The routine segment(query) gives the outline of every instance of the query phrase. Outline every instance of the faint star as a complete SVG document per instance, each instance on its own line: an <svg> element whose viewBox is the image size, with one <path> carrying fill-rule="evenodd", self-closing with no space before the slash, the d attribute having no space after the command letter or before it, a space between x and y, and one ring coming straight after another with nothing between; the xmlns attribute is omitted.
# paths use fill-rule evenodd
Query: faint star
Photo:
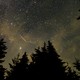
<svg viewBox="0 0 80 80"><path fill-rule="evenodd" d="M22 50L22 49L21 45L19 49Z"/></svg>
<svg viewBox="0 0 80 80"><path fill-rule="evenodd" d="M10 24L13 25L12 21Z"/></svg>
<svg viewBox="0 0 80 80"><path fill-rule="evenodd" d="M34 1L34 5L35 4L38 2Z"/></svg>

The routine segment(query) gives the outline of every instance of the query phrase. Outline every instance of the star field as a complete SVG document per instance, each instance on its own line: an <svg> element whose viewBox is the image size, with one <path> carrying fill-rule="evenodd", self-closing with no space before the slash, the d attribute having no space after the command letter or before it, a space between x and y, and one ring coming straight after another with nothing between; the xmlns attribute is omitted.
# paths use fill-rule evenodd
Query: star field
<svg viewBox="0 0 80 80"><path fill-rule="evenodd" d="M7 46L8 48L7 52L8 52L5 59L6 59L4 66L6 67L8 66L8 62L10 62L12 58L18 54L19 53L21 54L25 52L25 51L29 54L35 51L34 50L34 49L42 45L44 41L47 42L45 41L51 40L55 47L57 51L61 56L63 59L71 63L74 61L75 57L80 58L80 48L79 50L80 44L80 21L78 21L76 20L77 16L79 16L80 13L78 11L80 8L80 1L78 0L10 0L4 1L6 0L0 0L0 33L1 37L4 37L6 42L7 42Z"/></svg>

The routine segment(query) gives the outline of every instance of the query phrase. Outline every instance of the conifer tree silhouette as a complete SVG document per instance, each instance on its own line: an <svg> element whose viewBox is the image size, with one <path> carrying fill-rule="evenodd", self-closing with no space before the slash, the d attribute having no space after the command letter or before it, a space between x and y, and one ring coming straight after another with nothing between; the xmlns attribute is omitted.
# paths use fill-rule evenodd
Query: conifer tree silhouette
<svg viewBox="0 0 80 80"><path fill-rule="evenodd" d="M8 71L8 75L6 79L7 80L28 80L25 78L29 78L25 76L27 76L27 73L28 69L27 71L28 67L28 59L26 53L23 53L25 54L21 57L23 58L19 58L19 56L16 58L12 60L13 64L9 64L11 69L12 70Z"/></svg>
<svg viewBox="0 0 80 80"><path fill-rule="evenodd" d="M77 70L80 71L80 60L76 59L75 63L72 64L74 64L74 68L75 66Z"/></svg>
<svg viewBox="0 0 80 80"><path fill-rule="evenodd" d="M80 16L76 19L79 20L80 20ZM79 11L80 13L80 10Z"/></svg>
<svg viewBox="0 0 80 80"><path fill-rule="evenodd" d="M80 78L76 71L71 69L71 67L68 67L67 74L67 80L79 80Z"/></svg>
<svg viewBox="0 0 80 80"><path fill-rule="evenodd" d="M6 50L7 48L5 44L7 42L4 42L4 39L0 39L0 80L4 80L4 78L5 68L3 68L3 65L1 63L5 62L4 61L3 57L4 59L6 52Z"/></svg>
<svg viewBox="0 0 80 80"><path fill-rule="evenodd" d="M67 67L69 66L64 64L66 63L61 60L63 59L60 59L60 57L56 51L54 47L50 41L48 41L48 45L47 46L45 42L44 45L44 46L40 48L36 49L35 48L35 53L31 55L32 61L29 65L28 62L29 61L27 56L25 52L24 54L21 59L20 57L19 59L19 56L16 58L12 60L13 64L9 64L11 69L8 73L8 75L6 79L7 80L79 80L79 78L74 70L72 71L73 70L69 67Z"/></svg>
<svg viewBox="0 0 80 80"><path fill-rule="evenodd" d="M31 74L34 76L33 79L38 80L39 79L44 80L42 79L52 80L56 79L54 80L65 80L66 79L66 75L65 70L66 70L66 66L64 66L64 62L62 62L62 60L58 57L60 57L57 53L52 44L49 40L48 42L48 46L47 47L45 43L44 42L44 47L41 48L41 51L40 49L36 49L36 53L32 55L32 59L33 61L31 65L29 66L31 66L30 71L31 69Z"/></svg>

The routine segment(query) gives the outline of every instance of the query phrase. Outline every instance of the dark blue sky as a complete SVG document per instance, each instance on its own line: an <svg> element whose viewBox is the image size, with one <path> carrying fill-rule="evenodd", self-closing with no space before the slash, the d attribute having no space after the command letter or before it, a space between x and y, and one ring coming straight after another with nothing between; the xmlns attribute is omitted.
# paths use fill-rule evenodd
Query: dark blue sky
<svg viewBox="0 0 80 80"><path fill-rule="evenodd" d="M79 50L80 44L80 21L79 21L76 19L79 15L80 14L78 11L80 8L80 4L79 0L10 0L4 1L6 0L0 0L0 32L1 36L5 38L5 41L7 41L8 50L6 51L8 52L5 59L6 59L4 66L6 67L8 66L8 62L10 62L12 58L18 54L18 53L22 54L26 51L27 53L31 53L35 51L33 50L38 47L36 46L42 46L42 44L48 40L51 40L57 51L65 61L67 61L71 63L73 62L75 57L79 58L80 56L80 48Z"/></svg>

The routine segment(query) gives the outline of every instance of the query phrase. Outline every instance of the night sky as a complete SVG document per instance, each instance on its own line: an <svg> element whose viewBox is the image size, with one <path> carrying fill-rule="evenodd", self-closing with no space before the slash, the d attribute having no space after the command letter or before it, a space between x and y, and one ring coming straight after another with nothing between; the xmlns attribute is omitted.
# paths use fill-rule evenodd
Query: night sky
<svg viewBox="0 0 80 80"><path fill-rule="evenodd" d="M75 58L80 58L80 24L80 20L75 19L80 15L80 14L78 11L80 8L80 1L78 0L0 0L0 36L4 38L7 43L6 44L8 48L7 50L7 54L6 54L4 66L7 67L9 62L11 62L11 59L15 57L18 53L23 54L26 50L27 54L29 54L35 51L33 50L38 47L43 45L44 41L47 42L48 40L52 40L51 41L59 54L60 54L63 60L68 61L71 65Z"/></svg>

